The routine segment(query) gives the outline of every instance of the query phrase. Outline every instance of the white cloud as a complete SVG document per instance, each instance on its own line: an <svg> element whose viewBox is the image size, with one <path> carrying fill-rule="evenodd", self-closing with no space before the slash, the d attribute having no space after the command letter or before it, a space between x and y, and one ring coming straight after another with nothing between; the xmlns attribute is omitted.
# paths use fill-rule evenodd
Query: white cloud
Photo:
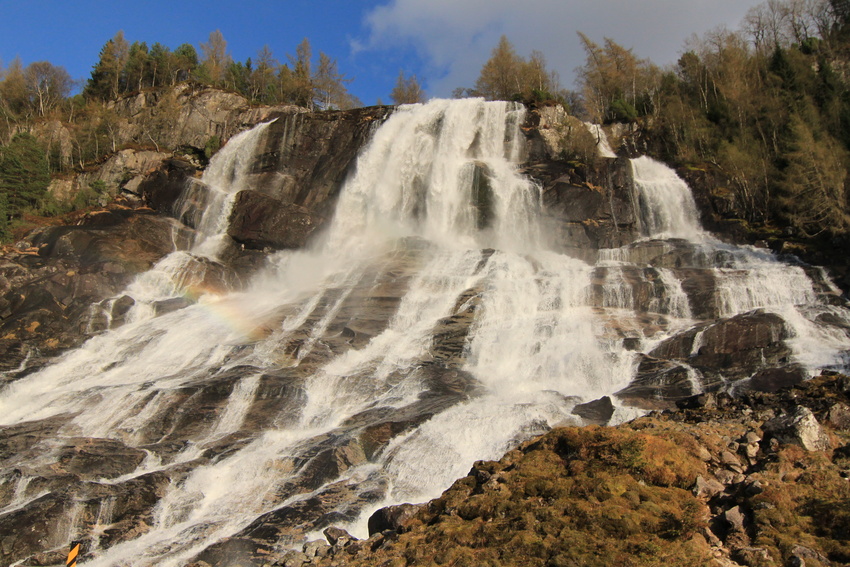
<svg viewBox="0 0 850 567"><path fill-rule="evenodd" d="M392 0L387 4L377 7L366 16L369 37L359 42L359 49L371 51L395 49L401 46L415 49L427 67L420 72L430 80L430 94L446 97L457 86L471 86L501 34L506 34L521 55L527 56L535 49L545 53L550 68L559 72L563 84L570 86L574 78L574 69L585 61L576 32L581 31L600 44L606 36L626 47L632 47L637 56L649 58L660 65L676 62L686 39L695 33L699 34L721 25L736 29L749 8L761 2L757 0L576 0Z"/></svg>

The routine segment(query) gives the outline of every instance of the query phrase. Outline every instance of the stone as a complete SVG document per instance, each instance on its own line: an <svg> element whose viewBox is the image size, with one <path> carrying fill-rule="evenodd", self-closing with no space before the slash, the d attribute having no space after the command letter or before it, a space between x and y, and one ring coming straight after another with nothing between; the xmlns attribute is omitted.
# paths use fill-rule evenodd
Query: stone
<svg viewBox="0 0 850 567"><path fill-rule="evenodd" d="M601 398L587 403L575 405L571 413L579 416L591 423L601 425L608 423L614 412L614 407L610 397L606 396Z"/></svg>
<svg viewBox="0 0 850 567"><path fill-rule="evenodd" d="M724 491L725 487L719 481L712 479L706 479L700 475L696 479L695 484L692 491L695 496L709 499Z"/></svg>
<svg viewBox="0 0 850 567"><path fill-rule="evenodd" d="M305 564L310 563L310 558L305 553L295 551L287 554L283 559L283 563L284 567L301 567Z"/></svg>
<svg viewBox="0 0 850 567"><path fill-rule="evenodd" d="M840 402L833 405L829 410L827 421L833 427L840 430L850 430L850 406Z"/></svg>
<svg viewBox="0 0 850 567"><path fill-rule="evenodd" d="M370 516L368 520L368 531L370 536L389 530L399 533L403 533L405 528L422 508L422 505L404 504L380 508Z"/></svg>
<svg viewBox="0 0 850 567"><path fill-rule="evenodd" d="M176 297L170 299L157 301L152 304L153 309L156 316L160 316L169 313L185 308L194 303L191 300L185 297Z"/></svg>
<svg viewBox="0 0 850 567"><path fill-rule="evenodd" d="M800 445L808 451L826 451L832 448L828 435L823 430L811 410L803 406L799 406L792 412L773 419L764 424L763 428L765 432L770 434L781 443Z"/></svg>
<svg viewBox="0 0 850 567"><path fill-rule="evenodd" d="M649 353L651 357L662 360L685 362L700 373L703 387L710 388L716 384L732 382L748 378L766 367L782 367L792 355L791 348L783 342L789 335L784 322L780 316L760 310L756 310L712 323L708 325L689 329L662 342Z"/></svg>
<svg viewBox="0 0 850 567"><path fill-rule="evenodd" d="M731 452L725 450L720 453L720 462L727 467L737 472L741 472L741 463L737 456Z"/></svg>
<svg viewBox="0 0 850 567"><path fill-rule="evenodd" d="M798 565L805 566L806 564L805 560L810 560L816 564L829 565L831 564L830 559L821 553L808 547L797 544L791 548L791 559L796 560Z"/></svg>
<svg viewBox="0 0 850 567"><path fill-rule="evenodd" d="M701 444L696 446L697 457L704 462L710 462L713 458L712 453Z"/></svg>
<svg viewBox="0 0 850 567"><path fill-rule="evenodd" d="M707 392L681 399L676 402L676 406L680 409L713 409L717 407L717 403L715 395L711 392Z"/></svg>
<svg viewBox="0 0 850 567"><path fill-rule="evenodd" d="M766 549L757 547L745 546L733 548L731 555L733 560L741 564L751 566L764 566L775 565L775 563Z"/></svg>
<svg viewBox="0 0 850 567"><path fill-rule="evenodd" d="M338 544L345 547L345 543L357 540L349 533L344 529L334 526L332 526L325 529L323 533L331 546L335 546Z"/></svg>
<svg viewBox="0 0 850 567"><path fill-rule="evenodd" d="M724 519L733 531L744 531L744 526L746 519L744 514L740 507L741 506L735 506L724 512L723 517Z"/></svg>
<svg viewBox="0 0 850 567"><path fill-rule="evenodd" d="M677 400L694 395L694 385L691 370L685 366L677 362L639 354L640 360L635 377L627 387L616 392L615 397L629 404L647 409L665 408L671 406Z"/></svg>
<svg viewBox="0 0 850 567"><path fill-rule="evenodd" d="M751 480L748 479L745 487L745 491L748 495L753 496L760 494L765 491L765 485L761 481L757 479Z"/></svg>
<svg viewBox="0 0 850 567"><path fill-rule="evenodd" d="M753 431L749 431L743 438L742 441L747 444L756 444L761 441L761 437Z"/></svg>
<svg viewBox="0 0 850 567"><path fill-rule="evenodd" d="M747 389L763 392L776 392L782 389L802 383L808 376L807 372L800 366L793 365L783 367L763 369L754 374L743 386Z"/></svg>
<svg viewBox="0 0 850 567"><path fill-rule="evenodd" d="M317 557L323 557L328 554L330 547L329 543L324 540L313 540L304 544L303 548L303 552L308 558Z"/></svg>
<svg viewBox="0 0 850 567"><path fill-rule="evenodd" d="M716 471L715 476L721 483L728 486L735 482L736 476L734 472L724 469Z"/></svg>

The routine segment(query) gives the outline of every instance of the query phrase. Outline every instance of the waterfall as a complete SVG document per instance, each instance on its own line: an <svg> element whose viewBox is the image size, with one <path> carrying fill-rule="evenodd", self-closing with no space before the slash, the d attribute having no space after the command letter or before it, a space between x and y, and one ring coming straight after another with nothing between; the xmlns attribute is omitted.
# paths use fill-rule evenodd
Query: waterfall
<svg viewBox="0 0 850 567"><path fill-rule="evenodd" d="M770 252L749 246L731 246L718 240L703 230L699 222L699 215L689 187L671 168L647 157L631 160L639 217L643 236L653 239L678 238L686 240L693 249L697 264L710 273L715 285L713 312L719 317L729 317L761 308L781 316L792 338L789 342L794 349L795 360L812 374L820 368L844 367L850 342L847 331L850 314L846 309L820 305L812 281L802 267L781 262ZM815 321L826 311L830 311L838 324L832 327L818 326ZM629 250L606 251L605 258L629 258ZM665 276L669 281L669 271Z"/></svg>
<svg viewBox="0 0 850 567"><path fill-rule="evenodd" d="M641 157L631 160L634 182L638 195L637 202L639 219L644 236L656 238L682 238L697 242L705 239L706 235L700 224L698 212L689 187L674 171L665 165L648 157Z"/></svg>
<svg viewBox="0 0 850 567"><path fill-rule="evenodd" d="M595 137L599 155L606 158L616 158L617 156L611 147L605 132L600 124L585 122L585 125L590 133Z"/></svg>
<svg viewBox="0 0 850 567"><path fill-rule="evenodd" d="M40 371L10 384L0 394L0 425L47 419L60 420L59 439L109 438L148 454L132 472L100 481L105 495L92 510L100 545L84 566L175 566L184 564L213 544L238 535L259 518L289 509L295 519L275 544L290 545L331 521L343 523L363 537L367 515L379 506L435 497L479 459L495 459L524 439L559 424L581 423L571 412L578 403L620 391L634 378L639 354L697 322L683 268L637 262L637 247L603 250L593 265L544 248L540 231L541 187L516 171L524 153L523 105L468 99L399 107L375 132L340 193L332 222L309 249L275 253L262 271L240 292L209 292L206 271L218 269L230 198L245 186L266 125L236 137L216 155L202 181L210 193L193 248L169 255L125 290L136 301L137 313L125 325L97 336ZM711 307L718 318L761 307L793 314L798 353L812 341L814 320L825 312L816 295L804 273L752 249L724 246L703 232L689 188L667 167L643 157L632 162L643 242L674 238L659 245L661 256L686 242L696 269L712 274L718 291ZM117 509L116 493L133 480L161 473L170 477L139 536L107 547L101 536ZM850 348L846 334L830 333L812 368ZM152 305L195 293L181 310L158 314ZM29 479L20 478L10 507L27 506ZM188 202L201 200L195 186L188 189L180 216L192 215ZM325 508L309 516L302 505L314 496ZM615 422L636 415L640 410L616 407ZM699 372L687 366L694 391L700 391Z"/></svg>
<svg viewBox="0 0 850 567"><path fill-rule="evenodd" d="M214 155L198 184L192 184L186 189L175 207L178 218L185 218L191 209L200 213L195 226L197 232L191 250L193 254L213 258L218 256L224 243L228 220L232 208L233 200L238 192L249 188L248 179L257 148L262 142L268 127L274 121L269 121L236 135L218 152ZM196 200L202 201L200 207Z"/></svg>
<svg viewBox="0 0 850 567"><path fill-rule="evenodd" d="M191 180L174 207L176 216L183 219L193 215L196 231L188 250L177 249L160 260L150 270L136 278L123 294L133 299L134 305L126 316L129 321L145 320L156 316L159 303L184 297L197 298L212 290L207 287L208 274L216 269L213 263L223 251L230 239L227 235L227 225L234 200L239 191L247 189L250 170L257 148L263 141L270 122L266 122L233 137L213 158L199 181Z"/></svg>

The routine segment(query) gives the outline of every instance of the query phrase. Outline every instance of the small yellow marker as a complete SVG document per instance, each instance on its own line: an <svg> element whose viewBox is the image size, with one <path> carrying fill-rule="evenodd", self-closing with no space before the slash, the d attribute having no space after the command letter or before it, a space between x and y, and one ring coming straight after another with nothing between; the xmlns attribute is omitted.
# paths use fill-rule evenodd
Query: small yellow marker
<svg viewBox="0 0 850 567"><path fill-rule="evenodd" d="M66 563L66 567L77 567L77 563L76 559L79 554L81 544L78 542L72 542L71 546Z"/></svg>

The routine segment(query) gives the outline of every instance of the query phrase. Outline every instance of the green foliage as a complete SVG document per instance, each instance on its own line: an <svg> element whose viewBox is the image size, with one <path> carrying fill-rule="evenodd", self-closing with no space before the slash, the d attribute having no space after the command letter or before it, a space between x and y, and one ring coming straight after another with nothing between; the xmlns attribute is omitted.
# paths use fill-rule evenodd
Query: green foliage
<svg viewBox="0 0 850 567"><path fill-rule="evenodd" d="M616 99L611 104L609 111L609 115L617 122L635 122L639 116L637 109L627 101L623 99Z"/></svg>
<svg viewBox="0 0 850 567"><path fill-rule="evenodd" d="M45 194L50 180L50 176L45 152L34 136L26 133L20 133L15 136L7 146L0 149L0 191L6 199L8 216L12 218L20 216L24 211L33 210Z"/></svg>
<svg viewBox="0 0 850 567"><path fill-rule="evenodd" d="M213 156L215 152L219 150L221 146L221 141L219 137L213 134L207 141L204 148L204 157L208 160Z"/></svg>
<svg viewBox="0 0 850 567"><path fill-rule="evenodd" d="M5 193L0 192L0 242L8 242L11 238L11 234L9 224L9 217L8 202Z"/></svg>
<svg viewBox="0 0 850 567"><path fill-rule="evenodd" d="M190 44L182 44L172 52L164 45L155 42L150 50L145 42L127 43L121 31L105 43L83 91L85 99L91 101L105 101L148 88L162 87L189 80L238 92L254 102L266 104L294 104L310 108L331 109L352 108L363 104L347 91L347 86L352 80L339 71L336 60L320 52L318 62L314 66L312 47L306 38L297 46L295 56L289 56L289 65L279 63L266 45L258 51L256 60L234 61L227 50L227 43L219 30L210 33L208 42L200 44L202 55ZM15 81L8 83L10 90Z"/></svg>
<svg viewBox="0 0 850 567"><path fill-rule="evenodd" d="M50 214L59 210L58 206L47 192L50 176L45 152L34 136L26 133L16 134L8 145L0 148L0 241L6 241L11 237L10 225L13 220L18 219L26 212Z"/></svg>
<svg viewBox="0 0 850 567"><path fill-rule="evenodd" d="M95 206L98 204L99 194L92 185L81 187L74 197L72 204L73 210L79 210Z"/></svg>

